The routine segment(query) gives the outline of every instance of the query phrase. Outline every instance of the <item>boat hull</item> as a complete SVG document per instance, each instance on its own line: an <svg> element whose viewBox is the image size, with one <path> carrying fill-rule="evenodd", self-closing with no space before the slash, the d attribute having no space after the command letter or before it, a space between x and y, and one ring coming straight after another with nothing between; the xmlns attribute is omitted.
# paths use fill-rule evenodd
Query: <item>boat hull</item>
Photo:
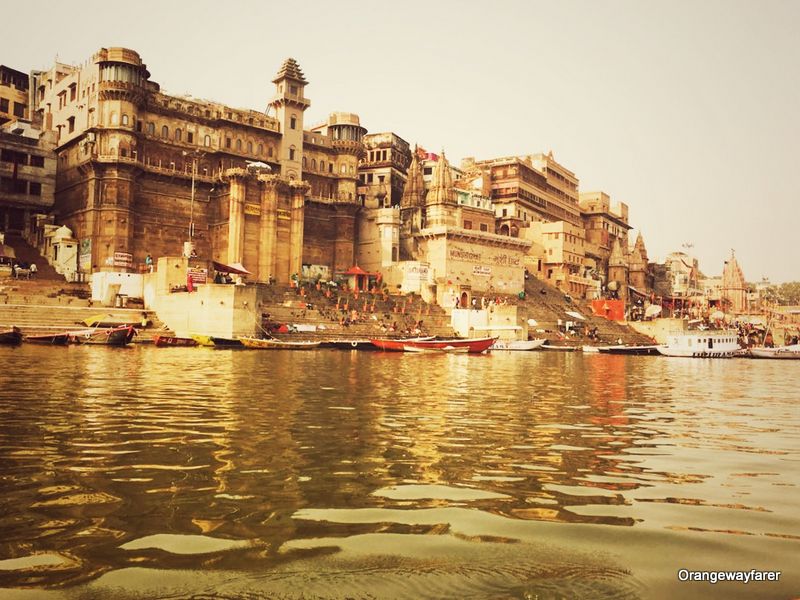
<svg viewBox="0 0 800 600"><path fill-rule="evenodd" d="M93 330L86 332L74 332L69 334L71 343L118 346L125 346L131 342L136 332L133 326Z"/></svg>
<svg viewBox="0 0 800 600"><path fill-rule="evenodd" d="M25 341L29 343L48 345L67 345L70 341L70 333L61 333L59 334L49 334L29 336L25 336Z"/></svg>
<svg viewBox="0 0 800 600"><path fill-rule="evenodd" d="M404 351L413 352L421 350L435 350L442 351L446 349L467 348L467 353L481 353L489 349L495 342L497 338L474 338L469 339L429 340L408 340L386 339L374 339L370 340L372 344L381 349L387 351Z"/></svg>
<svg viewBox="0 0 800 600"><path fill-rule="evenodd" d="M800 346L789 346L773 348L749 348L749 355L755 358L774 359L790 359L800 360Z"/></svg>
<svg viewBox="0 0 800 600"><path fill-rule="evenodd" d="M654 345L648 346L633 346L611 347L599 347L597 352L608 354L631 355L659 355L658 346Z"/></svg>
<svg viewBox="0 0 800 600"><path fill-rule="evenodd" d="M284 341L280 340L243 337L239 339L243 346L250 349L278 349L301 350L314 349L320 347L320 342L316 341Z"/></svg>
<svg viewBox="0 0 800 600"><path fill-rule="evenodd" d="M546 340L542 339L537 339L533 340L524 340L506 341L498 340L491 348L492 352L497 351L529 351L536 350L542 347Z"/></svg>
<svg viewBox="0 0 800 600"><path fill-rule="evenodd" d="M184 338L172 336L165 336L157 335L153 337L153 342L156 347L193 347L198 345L198 342L192 338Z"/></svg>
<svg viewBox="0 0 800 600"><path fill-rule="evenodd" d="M5 345L19 345L22 341L22 335L20 329L14 326L9 329L0 332L0 344Z"/></svg>
<svg viewBox="0 0 800 600"><path fill-rule="evenodd" d="M244 347L242 342L238 339L225 338L210 336L210 339L214 347L225 348L240 348Z"/></svg>

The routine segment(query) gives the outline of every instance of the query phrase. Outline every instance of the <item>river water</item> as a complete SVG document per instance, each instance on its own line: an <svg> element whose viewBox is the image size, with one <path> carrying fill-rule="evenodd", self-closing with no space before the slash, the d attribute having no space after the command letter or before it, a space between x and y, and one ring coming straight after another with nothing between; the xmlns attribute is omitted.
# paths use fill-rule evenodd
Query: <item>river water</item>
<svg viewBox="0 0 800 600"><path fill-rule="evenodd" d="M189 598L794 598L800 591L800 456L799 363L778 361L712 360L547 353L497 353L487 356L402 354L322 350L305 352L83 347L0 347L0 599ZM679 581L678 570L781 570L778 582L719 583Z"/></svg>

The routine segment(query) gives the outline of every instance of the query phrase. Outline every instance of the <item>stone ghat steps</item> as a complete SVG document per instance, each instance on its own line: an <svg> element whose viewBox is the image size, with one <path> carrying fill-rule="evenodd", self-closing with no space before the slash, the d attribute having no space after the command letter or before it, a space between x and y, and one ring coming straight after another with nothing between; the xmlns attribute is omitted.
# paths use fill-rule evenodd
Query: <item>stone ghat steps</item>
<svg viewBox="0 0 800 600"><path fill-rule="evenodd" d="M87 307L91 305L91 294L88 284L51 281L45 281L37 279L29 280L18 280L11 278L0 278L0 304L30 304L60 306L66 305Z"/></svg>
<svg viewBox="0 0 800 600"><path fill-rule="evenodd" d="M593 315L589 303L577 300L568 301L561 291L532 277L525 285L526 296L524 300L517 300L516 303L525 306L528 312L528 317L537 320L536 327L531 328L530 336L535 337L545 337L557 343L576 345L593 344L599 345L616 344L620 340L625 344L648 344L653 342L649 338L635 331L626 325ZM558 320L564 323L570 320L577 323L582 323L587 331L593 327L597 328L598 340L592 341L586 336L559 335ZM586 321L580 321L566 314L566 310L577 312L585 317ZM545 333L537 333L535 329L544 329Z"/></svg>
<svg viewBox="0 0 800 600"><path fill-rule="evenodd" d="M450 323L450 317L437 305L427 304L418 296L393 296L379 293L359 292L358 296L352 291L333 290L328 294L313 287L301 288L270 286L267 293L262 292L262 313L268 313L271 321L321 326L325 326L321 333L351 334L358 337L372 337L388 335L381 328L381 324L387 327L396 323L396 332L412 331L419 320L423 322L422 330L429 335L452 336L453 332ZM344 319L352 319L355 309L357 322L343 325Z"/></svg>
<svg viewBox="0 0 800 600"><path fill-rule="evenodd" d="M31 263L36 264L38 270L35 279L40 280L47 280L65 282L64 277L55 270L39 252L19 235L13 232L8 232L5 237L5 244L14 249L16 259L21 262Z"/></svg>
<svg viewBox="0 0 800 600"><path fill-rule="evenodd" d="M86 328L82 320L101 314L116 318L127 320L133 325L137 327L138 335L134 338L134 342L150 342L154 335L173 335L158 318L155 312L129 309L93 307L0 304L0 329L16 326L20 328L24 335L35 335L77 330ZM150 323L146 328L141 328L142 316L145 312Z"/></svg>

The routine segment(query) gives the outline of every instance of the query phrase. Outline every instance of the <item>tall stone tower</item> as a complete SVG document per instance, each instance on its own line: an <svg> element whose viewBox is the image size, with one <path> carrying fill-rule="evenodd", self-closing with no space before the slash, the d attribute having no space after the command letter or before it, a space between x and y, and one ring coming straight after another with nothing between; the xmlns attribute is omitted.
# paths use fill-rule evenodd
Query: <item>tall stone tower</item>
<svg viewBox="0 0 800 600"><path fill-rule="evenodd" d="M629 272L626 254L617 237L613 242L608 265L608 285L612 282L616 283L618 297L627 304L628 298Z"/></svg>
<svg viewBox="0 0 800 600"><path fill-rule="evenodd" d="M442 226L455 226L455 216L453 208L457 205L449 164L443 150L434 169L431 184L426 196L426 227Z"/></svg>
<svg viewBox="0 0 800 600"><path fill-rule="evenodd" d="M418 157L418 148L415 146L407 173L407 179L404 187L400 205L400 259L405 260L416 260L417 252L414 237L424 226L425 196L424 180Z"/></svg>
<svg viewBox="0 0 800 600"><path fill-rule="evenodd" d="M308 82L298 64L293 58L288 58L284 62L276 76L272 81L276 86L276 94L271 103L276 112L276 117L280 124L282 135L281 147L279 151L279 162L281 169L281 176L285 178L300 180L302 176L303 132L303 118L304 112L310 105L310 100L304 97L304 89Z"/></svg>

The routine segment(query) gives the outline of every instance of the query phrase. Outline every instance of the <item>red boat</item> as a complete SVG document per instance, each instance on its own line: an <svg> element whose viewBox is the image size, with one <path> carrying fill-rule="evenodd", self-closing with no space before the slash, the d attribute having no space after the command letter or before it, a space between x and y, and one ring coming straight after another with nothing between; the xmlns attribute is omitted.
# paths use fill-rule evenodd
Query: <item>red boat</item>
<svg viewBox="0 0 800 600"><path fill-rule="evenodd" d="M411 340L389 339L370 339L372 344L385 351L431 351L452 352L457 350L466 348L468 353L481 353L489 349L495 342L497 338L491 337L485 338L457 339L435 340Z"/></svg>
<svg viewBox="0 0 800 600"><path fill-rule="evenodd" d="M186 338L171 336L155 335L153 338L153 342L156 347L190 347L197 346L198 342L191 338Z"/></svg>
<svg viewBox="0 0 800 600"><path fill-rule="evenodd" d="M67 345L70 340L70 333L64 332L65 333L51 334L29 335L24 338L25 341L31 343L54 345Z"/></svg>

